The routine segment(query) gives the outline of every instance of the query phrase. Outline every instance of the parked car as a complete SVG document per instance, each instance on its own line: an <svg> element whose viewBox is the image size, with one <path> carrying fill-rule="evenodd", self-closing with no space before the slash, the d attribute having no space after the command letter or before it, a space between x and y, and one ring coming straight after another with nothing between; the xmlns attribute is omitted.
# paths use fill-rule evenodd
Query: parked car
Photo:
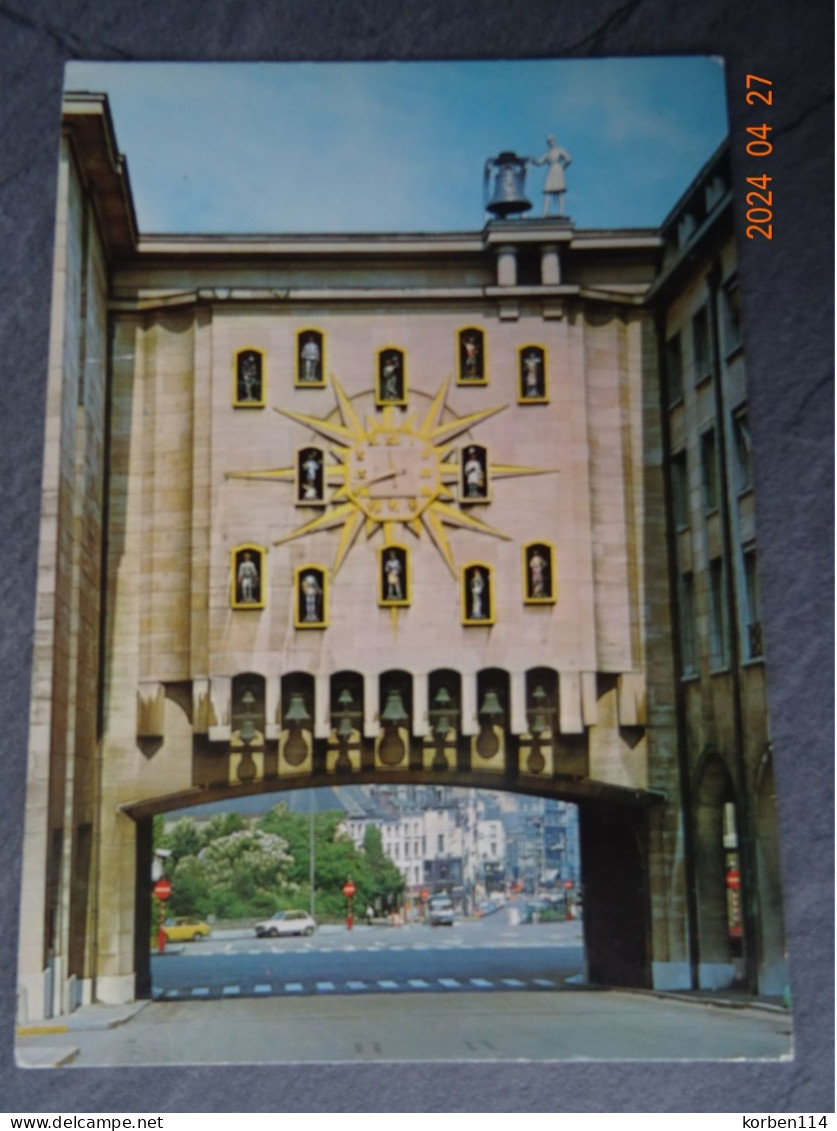
<svg viewBox="0 0 837 1131"><path fill-rule="evenodd" d="M288 935L301 935L308 936L313 935L317 926L316 922L309 913L299 910L277 911L271 918L255 924L255 932L257 937L276 937Z"/></svg>
<svg viewBox="0 0 837 1131"><path fill-rule="evenodd" d="M209 936L211 932L210 926L202 920L193 916L184 916L165 920L163 926L166 942L196 941Z"/></svg>
<svg viewBox="0 0 837 1131"><path fill-rule="evenodd" d="M453 904L449 896L440 894L431 897L429 903L429 921L431 926L445 925L449 926L453 926L454 918Z"/></svg>

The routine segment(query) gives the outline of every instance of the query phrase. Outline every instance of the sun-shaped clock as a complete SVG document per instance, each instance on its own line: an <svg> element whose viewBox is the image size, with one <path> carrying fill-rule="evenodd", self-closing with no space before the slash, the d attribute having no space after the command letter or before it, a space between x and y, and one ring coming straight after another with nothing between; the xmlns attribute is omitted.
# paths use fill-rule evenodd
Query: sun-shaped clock
<svg viewBox="0 0 837 1131"><path fill-rule="evenodd" d="M369 535L380 529L386 546L394 543L396 527L403 524L418 536L425 530L456 580L458 576L445 527L465 528L509 541L509 537L455 503L461 468L453 440L509 406L501 405L443 421L449 379L442 384L421 420L415 411L401 421L399 410L391 406L363 420L335 378L330 378L337 402L337 412L324 419L277 407L275 411L308 428L327 441L331 464L324 469L325 483L331 492L326 511L276 541L277 545L322 530L342 527L331 575L335 576L362 529ZM227 478L293 481L299 472L295 467L227 472ZM490 480L547 473L553 469L494 464L486 467Z"/></svg>

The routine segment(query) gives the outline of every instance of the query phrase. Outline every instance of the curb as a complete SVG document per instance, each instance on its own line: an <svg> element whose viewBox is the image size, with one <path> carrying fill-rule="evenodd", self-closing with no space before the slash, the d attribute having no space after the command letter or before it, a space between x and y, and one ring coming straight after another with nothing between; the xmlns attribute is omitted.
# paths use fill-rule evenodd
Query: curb
<svg viewBox="0 0 837 1131"><path fill-rule="evenodd" d="M109 1008L95 1005L85 1007L67 1017L67 1021L61 1022L51 1021L47 1022L21 1025L16 1028L17 1038L62 1035L75 1031L94 1030L106 1030L116 1028L130 1021L150 1002L147 998L127 1005L116 1015L97 1014L98 1010Z"/></svg>
<svg viewBox="0 0 837 1131"><path fill-rule="evenodd" d="M755 1009L778 1014L791 1018L791 1012L783 1006L758 999L716 998L697 995L701 992L689 993L681 991L665 991L639 987L595 986L589 983L579 983L580 988L599 989L648 996L662 1000L683 1002L698 1005L705 1005L722 1008L737 1009Z"/></svg>
<svg viewBox="0 0 837 1131"><path fill-rule="evenodd" d="M15 1061L18 1068L26 1071L35 1069L56 1068L67 1066L76 1058L80 1051L77 1046L60 1047L52 1046L32 1047L26 1048L17 1048L15 1055Z"/></svg>

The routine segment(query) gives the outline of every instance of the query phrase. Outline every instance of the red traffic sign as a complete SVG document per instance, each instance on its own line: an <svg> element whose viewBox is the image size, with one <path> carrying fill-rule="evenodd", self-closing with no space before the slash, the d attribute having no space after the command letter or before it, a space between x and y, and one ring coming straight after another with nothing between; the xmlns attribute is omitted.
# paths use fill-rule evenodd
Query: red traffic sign
<svg viewBox="0 0 837 1131"><path fill-rule="evenodd" d="M565 890L572 890L574 887L574 882L570 879L568 879L563 882L563 886Z"/></svg>
<svg viewBox="0 0 837 1131"><path fill-rule="evenodd" d="M426 902L430 898L430 894L428 889L424 888L421 891L420 896L421 900Z"/></svg>
<svg viewBox="0 0 837 1131"><path fill-rule="evenodd" d="M342 888L342 892L346 898L350 898L355 895L356 889L356 885L350 880L344 884Z"/></svg>
<svg viewBox="0 0 837 1131"><path fill-rule="evenodd" d="M162 878L154 884L153 893L158 900L165 901L169 899L172 893L172 883L166 878Z"/></svg>
<svg viewBox="0 0 837 1131"><path fill-rule="evenodd" d="M734 868L728 870L726 877L726 883L729 888L736 890L740 888L740 874L738 870Z"/></svg>

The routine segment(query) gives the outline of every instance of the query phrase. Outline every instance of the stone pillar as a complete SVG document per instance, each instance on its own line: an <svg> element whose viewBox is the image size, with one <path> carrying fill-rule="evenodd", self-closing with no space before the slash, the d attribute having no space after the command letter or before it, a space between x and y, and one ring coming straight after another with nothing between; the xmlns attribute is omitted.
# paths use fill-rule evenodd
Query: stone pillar
<svg viewBox="0 0 837 1131"><path fill-rule="evenodd" d="M497 249L497 285L501 287L514 287L517 282L517 268L516 249L514 245L500 245Z"/></svg>
<svg viewBox="0 0 837 1131"><path fill-rule="evenodd" d="M558 245L548 244L541 247L541 281L543 285L557 285L561 283L561 269Z"/></svg>
<svg viewBox="0 0 837 1131"><path fill-rule="evenodd" d="M598 804L582 806L579 811L581 842L582 877L584 888L584 932L588 981L604 985L651 987L651 967L648 946L650 909L647 878L647 815L643 809Z"/></svg>

